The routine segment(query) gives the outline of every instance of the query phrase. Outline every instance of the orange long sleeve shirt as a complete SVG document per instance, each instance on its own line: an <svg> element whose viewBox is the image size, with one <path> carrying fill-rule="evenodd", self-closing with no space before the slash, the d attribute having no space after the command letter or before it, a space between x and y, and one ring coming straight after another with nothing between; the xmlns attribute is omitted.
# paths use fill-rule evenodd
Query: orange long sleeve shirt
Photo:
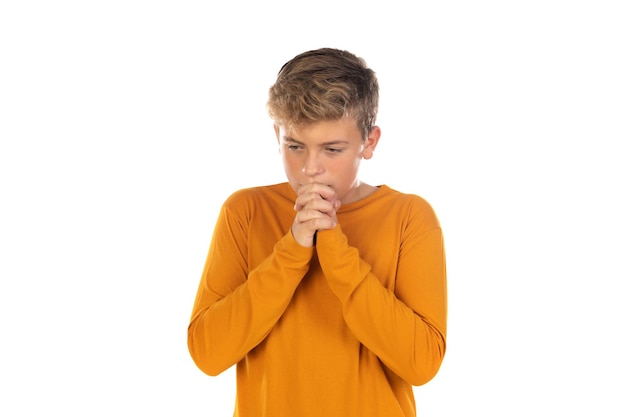
<svg viewBox="0 0 626 417"><path fill-rule="evenodd" d="M412 386L424 384L436 375L444 357L447 314L446 270L442 231L434 211L426 201L416 195L400 193L384 185L368 197L340 208L337 214L339 225L333 229L318 232L316 247L300 247L291 234L296 194L287 183L239 190L225 202L218 218L188 327L188 348L195 363L206 374L214 376L237 364L237 391L234 415L238 417L387 417L416 415Z"/></svg>

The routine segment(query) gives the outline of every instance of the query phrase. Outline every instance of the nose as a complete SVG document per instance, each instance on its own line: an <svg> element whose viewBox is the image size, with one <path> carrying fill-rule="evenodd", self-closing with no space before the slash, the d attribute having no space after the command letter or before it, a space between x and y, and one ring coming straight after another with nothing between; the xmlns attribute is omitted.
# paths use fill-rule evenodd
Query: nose
<svg viewBox="0 0 626 417"><path fill-rule="evenodd" d="M312 177L322 174L324 170L318 155L314 152L310 152L307 156L304 164L302 168L302 172L306 175Z"/></svg>

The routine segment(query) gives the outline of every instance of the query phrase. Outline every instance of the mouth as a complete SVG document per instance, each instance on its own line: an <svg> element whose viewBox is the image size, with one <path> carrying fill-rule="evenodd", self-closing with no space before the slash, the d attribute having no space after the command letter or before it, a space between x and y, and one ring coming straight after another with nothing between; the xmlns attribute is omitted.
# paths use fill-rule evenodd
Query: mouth
<svg viewBox="0 0 626 417"><path fill-rule="evenodd" d="M303 185L318 184L330 187L332 188L332 185L329 183L319 182L321 181L309 180L311 181L306 181L298 182L298 185L303 186Z"/></svg>

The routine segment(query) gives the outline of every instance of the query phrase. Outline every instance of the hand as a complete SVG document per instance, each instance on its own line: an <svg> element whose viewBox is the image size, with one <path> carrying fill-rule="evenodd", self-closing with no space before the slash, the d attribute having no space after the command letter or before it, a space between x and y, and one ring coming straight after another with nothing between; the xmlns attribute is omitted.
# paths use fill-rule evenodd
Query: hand
<svg viewBox="0 0 626 417"><path fill-rule="evenodd" d="M322 184L315 183L302 186L298 191L298 196L294 207L296 214L291 230L294 237L299 244L306 247L310 247L314 245L315 241L315 235L318 230L325 230L334 228L337 224L336 210L340 207L340 202L336 197L336 192L330 187Z"/></svg>

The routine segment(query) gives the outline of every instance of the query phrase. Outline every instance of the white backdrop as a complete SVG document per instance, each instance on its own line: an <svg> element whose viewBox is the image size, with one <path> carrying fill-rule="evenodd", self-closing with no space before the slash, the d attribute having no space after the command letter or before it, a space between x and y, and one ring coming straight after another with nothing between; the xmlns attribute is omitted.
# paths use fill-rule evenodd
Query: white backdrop
<svg viewBox="0 0 626 417"><path fill-rule="evenodd" d="M302 6L286 1L243 2L149 1L130 0L102 2L56 1L6 1L0 5L0 332L0 415L132 416L231 416L234 398L234 370L212 378L201 373L191 361L186 348L186 328L217 212L224 198L240 187L284 181L271 123L265 111L266 92L280 66L297 53L323 46L344 48L364 57L378 74L381 87L381 141L374 158L364 164L362 180L425 196L438 212L446 238L449 278L449 351L439 374L427 385L415 388L419 416L624 415L624 360L625 198L626 16L617 1L419 2L317 2Z"/></svg>

